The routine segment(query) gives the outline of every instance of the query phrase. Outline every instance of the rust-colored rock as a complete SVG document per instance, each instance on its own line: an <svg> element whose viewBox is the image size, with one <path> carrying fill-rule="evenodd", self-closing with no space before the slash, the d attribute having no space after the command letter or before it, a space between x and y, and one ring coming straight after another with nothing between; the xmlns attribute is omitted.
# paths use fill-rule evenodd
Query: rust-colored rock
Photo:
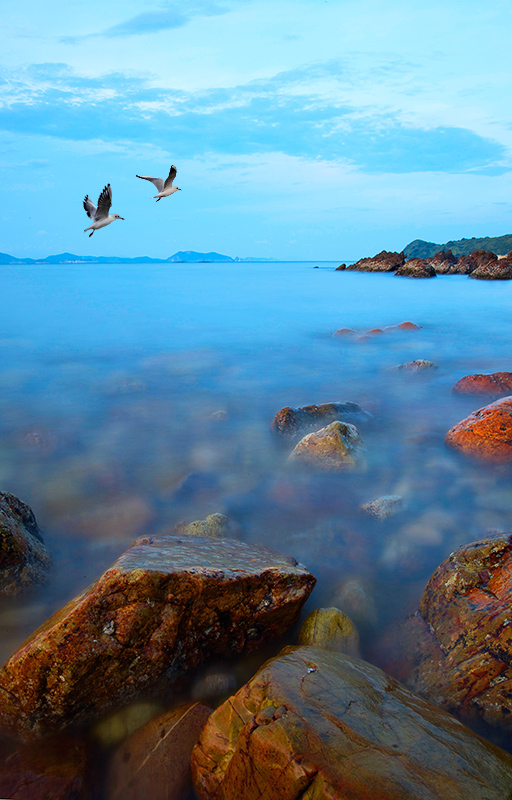
<svg viewBox="0 0 512 800"><path fill-rule="evenodd" d="M154 719L130 737L116 752L111 762L107 783L106 800L183 800L188 797L192 788L190 764L191 752L197 741L200 733L212 711L209 707L201 703L192 703L171 710Z"/></svg>
<svg viewBox="0 0 512 800"><path fill-rule="evenodd" d="M336 421L326 427L303 437L296 446L289 457L289 461L324 470L342 470L353 469L357 463L357 458L362 448L362 443L357 428L352 424Z"/></svg>
<svg viewBox="0 0 512 800"><path fill-rule="evenodd" d="M34 515L30 507L13 495L6 492L0 492L0 596L11 597L24 593L47 579L51 563L51 558L44 544Z"/></svg>
<svg viewBox="0 0 512 800"><path fill-rule="evenodd" d="M424 592L418 612L406 620L403 630L401 653L402 663L399 674L414 690L447 710L457 711L458 715L468 719L483 717L488 723L512 730L512 534L498 534L461 547L448 557L433 574Z"/></svg>
<svg viewBox="0 0 512 800"><path fill-rule="evenodd" d="M503 396L512 394L512 372L499 372L491 374L473 374L463 377L453 386L453 393L479 395L486 395Z"/></svg>
<svg viewBox="0 0 512 800"><path fill-rule="evenodd" d="M490 260L480 263L470 274L471 278L486 280L508 280L512 279L512 253L504 258Z"/></svg>
<svg viewBox="0 0 512 800"><path fill-rule="evenodd" d="M432 266L435 270L437 274L457 274L459 270L458 265L458 258L452 254L451 249L444 251L440 251L434 255L431 259L426 259Z"/></svg>
<svg viewBox="0 0 512 800"><path fill-rule="evenodd" d="M364 798L370 800L456 800L478 799L501 800L510 796L512 776L512 757L479 737L452 717L423 700L377 668L358 659L314 647L284 648L280 655L266 663L245 687L210 715L192 755L192 770L195 790L200 800L278 800Z"/></svg>
<svg viewBox="0 0 512 800"><path fill-rule="evenodd" d="M395 274L398 276L418 278L428 278L436 276L436 271L432 264L424 259L414 258L407 261L406 263L399 267Z"/></svg>
<svg viewBox="0 0 512 800"><path fill-rule="evenodd" d="M336 420L353 423L360 423L371 419L372 415L355 402L347 401L343 402L335 402L318 405L311 405L298 408L285 407L278 412L271 424L271 430L275 433L288 438L296 437L306 430L316 430Z"/></svg>
<svg viewBox="0 0 512 800"><path fill-rule="evenodd" d="M367 272L390 272L396 270L405 263L404 253L392 252L384 250L372 258L363 258L353 264L349 264L345 269Z"/></svg>
<svg viewBox="0 0 512 800"><path fill-rule="evenodd" d="M335 270L336 271L342 271L346 270L346 265L345 263L341 263Z"/></svg>
<svg viewBox="0 0 512 800"><path fill-rule="evenodd" d="M294 560L264 548L234 541L193 536L140 537L95 583L48 620L18 649L0 671L0 728L27 740L63 728L74 722L91 719L133 700L142 690L146 695L160 679L171 681L210 656L228 657L282 634L299 616L301 607L314 586L315 578Z"/></svg>
<svg viewBox="0 0 512 800"><path fill-rule="evenodd" d="M87 775L88 765L88 757L84 742L67 736L51 738L35 744L23 746L0 763L0 795L7 800L94 800L96 793L91 785Z"/></svg>
<svg viewBox="0 0 512 800"><path fill-rule="evenodd" d="M466 455L494 463L512 463L512 396L508 396L492 403L474 412L449 430L445 437L445 442Z"/></svg>
<svg viewBox="0 0 512 800"><path fill-rule="evenodd" d="M356 334L356 330L349 328L344 328L338 329L333 335L334 337L351 336Z"/></svg>

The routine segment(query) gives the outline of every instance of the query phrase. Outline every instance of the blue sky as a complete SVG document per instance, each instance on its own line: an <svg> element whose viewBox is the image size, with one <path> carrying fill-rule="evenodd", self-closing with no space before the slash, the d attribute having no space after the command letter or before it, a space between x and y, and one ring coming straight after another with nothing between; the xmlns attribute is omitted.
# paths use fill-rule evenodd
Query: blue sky
<svg viewBox="0 0 512 800"><path fill-rule="evenodd" d="M508 38L512 23L510 2L469 0L439 3L392 0L218 0L130 1L94 5L75 0L53 0L50 5L23 0L4 9L0 54L0 168L1 172L0 251L19 256L38 256L65 251L84 254L164 257L185 249L288 259L354 259L383 249L399 249L416 237L438 242L463 237L512 233L512 110L509 102L512 79ZM88 238L82 231L89 224L81 203L86 192L95 200L107 181L113 186L113 212L127 218ZM177 165L179 193L156 204L151 185L135 178L136 173L165 176L172 162Z"/></svg>

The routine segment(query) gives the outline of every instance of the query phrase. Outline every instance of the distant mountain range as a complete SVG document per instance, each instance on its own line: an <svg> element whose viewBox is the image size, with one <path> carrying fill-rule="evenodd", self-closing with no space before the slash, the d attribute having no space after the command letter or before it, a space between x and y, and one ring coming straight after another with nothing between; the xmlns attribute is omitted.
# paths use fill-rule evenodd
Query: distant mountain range
<svg viewBox="0 0 512 800"><path fill-rule="evenodd" d="M144 256L129 258L110 256L81 256L66 252L39 259L23 258L18 258L5 253L0 253L0 265L31 264L74 264L89 263L93 264L122 263L144 264L159 263L172 263L179 262L183 263L216 262L273 262L278 260L273 258L248 258L232 257L214 252L202 253L191 251L179 251L166 259L157 259Z"/></svg>
<svg viewBox="0 0 512 800"><path fill-rule="evenodd" d="M444 244L437 244L420 240L415 240L408 244L404 249L404 255L408 258L429 258L435 255L438 251L451 249L453 254L457 256L468 255L475 250L480 249L493 252L498 255L505 255L512 251L512 234L498 237L491 237L464 239L449 241Z"/></svg>

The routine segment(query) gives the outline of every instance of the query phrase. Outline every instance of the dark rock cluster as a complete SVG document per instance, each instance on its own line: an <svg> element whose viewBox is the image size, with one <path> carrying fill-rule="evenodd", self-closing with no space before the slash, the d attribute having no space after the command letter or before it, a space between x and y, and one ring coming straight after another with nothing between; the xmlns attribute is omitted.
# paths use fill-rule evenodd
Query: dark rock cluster
<svg viewBox="0 0 512 800"><path fill-rule="evenodd" d="M440 251L430 258L411 258L406 260L404 253L391 252L383 251L371 258L364 258L347 266L343 265L343 269L365 272L394 272L396 276L419 278L427 278L439 275L467 275L475 279L490 280L505 280L512 279L512 252L504 257L498 257L495 253L484 250L476 250L469 254L458 257L454 255L451 250Z"/></svg>

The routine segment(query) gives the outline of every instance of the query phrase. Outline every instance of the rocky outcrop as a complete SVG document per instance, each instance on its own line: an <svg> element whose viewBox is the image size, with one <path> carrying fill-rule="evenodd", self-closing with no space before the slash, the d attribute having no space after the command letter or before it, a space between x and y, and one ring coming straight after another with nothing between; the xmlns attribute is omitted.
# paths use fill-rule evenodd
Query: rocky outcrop
<svg viewBox="0 0 512 800"><path fill-rule="evenodd" d="M451 249L444 251L440 251L431 258L427 258L426 260L434 269L436 273L441 275L452 274L458 274L458 258L452 254Z"/></svg>
<svg viewBox="0 0 512 800"><path fill-rule="evenodd" d="M336 271L342 271L346 270L346 265L345 263L341 263L335 270Z"/></svg>
<svg viewBox="0 0 512 800"><path fill-rule="evenodd" d="M336 420L359 424L371 419L372 415L356 403L348 401L344 402L335 402L318 405L312 405L299 408L284 407L278 412L271 424L272 432L289 439L295 438L307 430L316 430Z"/></svg>
<svg viewBox="0 0 512 800"><path fill-rule="evenodd" d="M0 797L12 800L92 800L97 797L96 788L89 776L89 757L85 746L82 740L67 736L50 738L36 744L23 746L0 763Z"/></svg>
<svg viewBox="0 0 512 800"><path fill-rule="evenodd" d="M28 506L12 494L0 491L0 597L12 597L23 593L44 582L48 577L51 561L49 553L43 542L34 514Z"/></svg>
<svg viewBox="0 0 512 800"><path fill-rule="evenodd" d="M512 567L512 534L500 534L463 546L450 555L433 574L424 592L418 612L407 620L403 627L400 676L416 691L433 702L468 719L483 717L488 723L512 730L512 651L510 598Z"/></svg>
<svg viewBox="0 0 512 800"><path fill-rule="evenodd" d="M298 637L299 644L319 647L332 651L360 657L359 640L359 634L352 620L343 612L335 607L317 609L309 614L301 626Z"/></svg>
<svg viewBox="0 0 512 800"><path fill-rule="evenodd" d="M482 261L470 274L471 278L486 280L508 280L512 279L512 253L504 258Z"/></svg>
<svg viewBox="0 0 512 800"><path fill-rule="evenodd" d="M140 537L95 583L48 620L17 650L0 671L0 729L28 740L99 715L127 703L143 692L147 695L160 679L170 682L208 657L231 656L281 634L297 620L302 606L314 586L315 578L294 560L264 548L234 541L193 536Z"/></svg>
<svg viewBox="0 0 512 800"><path fill-rule="evenodd" d="M303 437L296 446L288 458L290 462L323 470L349 470L355 467L362 448L362 443L357 428L353 425L336 420L326 427Z"/></svg>
<svg viewBox="0 0 512 800"><path fill-rule="evenodd" d="M390 252L384 250L372 258L363 258L353 264L349 264L345 269L367 272L388 272L395 271L405 263L404 253Z"/></svg>
<svg viewBox="0 0 512 800"><path fill-rule="evenodd" d="M492 403L476 411L450 429L445 437L446 444L460 451L465 455L496 463L512 463L512 396L508 396Z"/></svg>
<svg viewBox="0 0 512 800"><path fill-rule="evenodd" d="M358 659L313 647L285 648L279 656L267 662L239 692L211 715L192 754L192 770L195 790L200 800L278 800L362 798L385 800L466 800L473 798L500 800L509 796L512 777L512 757L479 737L448 714L421 699L377 668Z"/></svg>
<svg viewBox="0 0 512 800"><path fill-rule="evenodd" d="M201 703L192 703L166 712L135 732L116 752L110 765L105 796L105 800L182 800L190 794L192 788L191 781L190 757L200 733L212 711L209 707Z"/></svg>
<svg viewBox="0 0 512 800"><path fill-rule="evenodd" d="M492 395L496 397L510 395L512 394L512 372L499 372L491 374L471 374L460 379L453 387L453 392L459 394L482 395Z"/></svg>
<svg viewBox="0 0 512 800"><path fill-rule="evenodd" d="M436 271L432 265L424 259L414 258L408 261L400 267L396 272L396 276L419 278L430 278L436 276Z"/></svg>

